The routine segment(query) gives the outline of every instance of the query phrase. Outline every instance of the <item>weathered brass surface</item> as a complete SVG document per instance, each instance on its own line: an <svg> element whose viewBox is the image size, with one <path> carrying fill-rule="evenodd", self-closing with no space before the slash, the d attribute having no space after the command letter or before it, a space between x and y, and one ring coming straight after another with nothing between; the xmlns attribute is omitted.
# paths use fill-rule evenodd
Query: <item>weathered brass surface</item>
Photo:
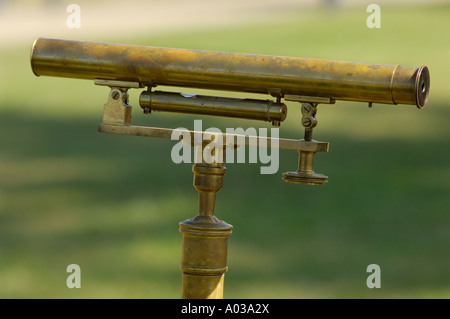
<svg viewBox="0 0 450 319"><path fill-rule="evenodd" d="M139 102L146 114L152 111L171 112L193 114L209 115L267 121L270 122L281 122L285 120L287 112L287 108L285 104L269 100L245 99L187 94L169 92L153 91L155 92L145 91L140 94Z"/></svg>
<svg viewBox="0 0 450 319"><path fill-rule="evenodd" d="M218 52L90 42L39 38L34 42L31 54L31 64L34 74L41 75L88 79L104 79L137 82L147 86L164 85L244 92L262 93L277 92L279 96L290 95L300 95L331 98L329 99L393 104L411 104L421 108L425 106L429 94L430 78L428 69L425 65L418 68L395 65L349 62L302 58Z"/></svg>

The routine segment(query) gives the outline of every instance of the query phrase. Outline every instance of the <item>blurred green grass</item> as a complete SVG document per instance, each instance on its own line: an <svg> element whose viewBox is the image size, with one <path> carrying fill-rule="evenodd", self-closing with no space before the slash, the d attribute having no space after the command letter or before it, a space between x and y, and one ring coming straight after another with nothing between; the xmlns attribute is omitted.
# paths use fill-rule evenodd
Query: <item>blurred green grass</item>
<svg viewBox="0 0 450 319"><path fill-rule="evenodd" d="M329 184L321 187L285 184L279 175L260 175L257 164L228 164L224 188L218 193L216 215L235 226L229 242L229 271L226 275L225 298L450 298L449 145L449 96L447 72L450 68L449 6L383 7L381 29L367 29L365 6L349 10L292 12L282 19L251 26L239 26L154 37L105 38L97 40L134 44L396 64L408 66L428 65L431 72L431 95L427 107L419 111L413 107L376 105L371 109L360 103L339 102L332 106L320 106L315 138L330 142L330 153L317 155L316 170L329 176ZM108 90L87 81L34 77L29 66L30 44L0 50L0 298L176 298L180 297L181 275L179 268L181 239L176 223L196 215L197 201L190 164L175 165L170 160L171 141L99 134L97 129ZM152 126L193 128L193 117L168 114L141 115L139 111L136 92L131 92L135 123ZM299 137L299 105L289 104L289 116L279 132L282 137ZM65 268L72 263L80 264L82 274L82 289L67 289ZM204 127L250 126L261 125L257 122L202 118ZM368 289L366 267L373 262L381 266L381 289ZM279 172L295 169L298 155L294 152L281 151Z"/></svg>

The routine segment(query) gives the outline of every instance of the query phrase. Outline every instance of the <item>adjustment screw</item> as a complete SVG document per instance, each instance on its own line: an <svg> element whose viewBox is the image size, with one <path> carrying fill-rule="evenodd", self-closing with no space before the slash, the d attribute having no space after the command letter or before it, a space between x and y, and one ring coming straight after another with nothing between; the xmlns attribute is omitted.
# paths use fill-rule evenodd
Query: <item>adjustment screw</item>
<svg viewBox="0 0 450 319"><path fill-rule="evenodd" d="M310 119L306 118L302 120L302 124L304 127L308 127L311 126L312 123Z"/></svg>
<svg viewBox="0 0 450 319"><path fill-rule="evenodd" d="M120 93L116 90L115 90L111 93L111 97L115 100L119 99Z"/></svg>
<svg viewBox="0 0 450 319"><path fill-rule="evenodd" d="M312 108L311 104L307 103L305 103L301 105L304 107L302 108L306 111L304 112L309 112L307 113L311 112Z"/></svg>

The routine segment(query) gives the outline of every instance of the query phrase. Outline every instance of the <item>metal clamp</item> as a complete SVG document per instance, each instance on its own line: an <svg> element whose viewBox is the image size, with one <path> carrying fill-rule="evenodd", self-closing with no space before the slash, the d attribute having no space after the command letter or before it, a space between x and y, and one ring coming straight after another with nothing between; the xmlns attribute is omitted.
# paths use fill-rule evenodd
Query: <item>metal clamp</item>
<svg viewBox="0 0 450 319"><path fill-rule="evenodd" d="M298 150L299 156L297 172L286 172L282 174L284 181L291 183L298 183L312 185L322 185L328 183L328 176L314 172L314 159L315 151ZM305 129L304 137L304 141L313 142L317 142L312 139L313 128L317 126L318 122L316 116L318 103L334 104L335 100L324 97L317 97L293 95L284 95L284 99L288 101L293 101L300 102L302 105L301 109L302 115L301 123Z"/></svg>
<svg viewBox="0 0 450 319"><path fill-rule="evenodd" d="M132 113L132 106L128 104L128 89L133 88L139 88L143 86L137 82L131 82L110 80L100 79L95 79L94 82L96 85L107 86L111 88L107 101L104 105L103 118L103 123L107 124L126 125L131 125Z"/></svg>

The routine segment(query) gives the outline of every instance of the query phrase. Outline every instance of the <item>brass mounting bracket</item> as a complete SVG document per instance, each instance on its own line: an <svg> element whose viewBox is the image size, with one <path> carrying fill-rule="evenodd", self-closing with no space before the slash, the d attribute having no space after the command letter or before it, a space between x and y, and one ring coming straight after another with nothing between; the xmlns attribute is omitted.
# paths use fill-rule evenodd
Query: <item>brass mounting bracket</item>
<svg viewBox="0 0 450 319"><path fill-rule="evenodd" d="M304 137L306 141L312 141L312 129L316 126L318 122L316 117L317 109L318 104L335 104L335 100L330 98L324 97L303 96L299 95L289 95L285 94L283 98L287 101L291 101L300 102L302 105L301 111L302 113L302 124L305 129L305 137Z"/></svg>
<svg viewBox="0 0 450 319"><path fill-rule="evenodd" d="M298 140L265 138L264 147L272 147L272 144L279 149L293 149L299 152L298 170L294 172L287 172L282 174L282 179L287 182L314 185L321 185L327 183L328 177L314 172L314 156L316 152L328 151L328 143L318 142L312 139L312 132L317 123L316 115L317 111L317 106L319 103L334 104L335 100L329 98L282 94L279 90L272 89L268 92L277 98L277 104L283 98L287 101L294 101L302 103L302 124L305 129L305 134L304 139ZM133 88L141 88L144 86L138 82L131 82L102 79L95 79L95 84L110 87L110 92L107 101L104 106L103 122L99 127L99 132L155 137L171 138L173 130L161 128L133 126L131 122L132 117L131 114L132 108L128 103L128 89ZM257 141L261 141L261 138L257 138L246 136L242 136L231 134L231 145L222 145L236 149L243 145L251 146L249 145L262 146ZM197 132L189 131L188 133L195 137L202 136L207 132ZM229 143L230 139L227 139L227 134L222 134L222 139ZM214 139L216 137L210 136L209 140Z"/></svg>
<svg viewBox="0 0 450 319"><path fill-rule="evenodd" d="M131 125L132 111L132 107L128 103L128 89L133 88L139 88L143 86L137 82L131 82L110 80L100 79L95 79L94 84L103 86L107 86L111 88L107 101L104 105L103 119L103 123L110 124L127 125Z"/></svg>
<svg viewBox="0 0 450 319"><path fill-rule="evenodd" d="M316 152L312 151L298 150L299 154L299 158L297 171L293 172L286 172L282 174L283 180L289 183L298 183L312 185L322 185L328 183L328 176L314 172L314 156ZM284 95L284 99L287 101L291 101L300 102L302 105L301 109L302 115L301 123L305 129L304 137L304 141L315 142L312 138L313 128L317 125L318 121L316 117L318 103L329 104L334 104L335 100L325 97L318 97L294 95Z"/></svg>

